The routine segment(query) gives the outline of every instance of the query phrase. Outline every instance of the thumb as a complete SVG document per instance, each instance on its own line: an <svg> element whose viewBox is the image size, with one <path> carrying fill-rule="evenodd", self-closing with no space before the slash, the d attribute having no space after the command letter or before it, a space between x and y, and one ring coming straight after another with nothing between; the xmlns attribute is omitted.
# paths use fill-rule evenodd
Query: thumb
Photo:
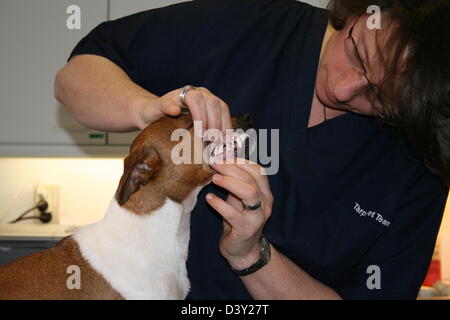
<svg viewBox="0 0 450 320"><path fill-rule="evenodd" d="M155 101L153 101L140 110L140 122L139 126L141 130L150 124L162 117L166 115L177 116L180 112L180 108L174 103L167 103L167 101L161 101L161 97Z"/></svg>
<svg viewBox="0 0 450 320"><path fill-rule="evenodd" d="M181 110L181 108L177 105L175 103L171 103L169 104L165 104L161 110L164 114L172 116L176 116L180 114Z"/></svg>

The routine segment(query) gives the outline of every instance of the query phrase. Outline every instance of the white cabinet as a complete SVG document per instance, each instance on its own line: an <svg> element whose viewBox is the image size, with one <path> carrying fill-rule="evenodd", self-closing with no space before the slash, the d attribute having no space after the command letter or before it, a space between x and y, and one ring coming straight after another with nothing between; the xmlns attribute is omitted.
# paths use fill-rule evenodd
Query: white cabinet
<svg viewBox="0 0 450 320"><path fill-rule="evenodd" d="M312 5L317 7L326 8L327 4L328 4L329 0L299 0L299 1L311 4Z"/></svg>
<svg viewBox="0 0 450 320"><path fill-rule="evenodd" d="M150 9L162 7L178 3L188 1L186 0L129 0L125 1L121 0L110 0L110 18L111 20L115 19L132 14L142 11L148 10Z"/></svg>
<svg viewBox="0 0 450 320"><path fill-rule="evenodd" d="M81 38L101 22L117 18L137 12L181 2L180 0L44 0L0 1L0 156L80 156L92 155L97 156L122 155L127 148L115 148L115 146L128 146L137 133L106 133L93 131L76 122L68 112L65 107L58 103L53 94L54 78L57 72L65 63L71 51ZM80 29L69 29L66 23L74 11L67 12L70 5L76 5L80 10Z"/></svg>
<svg viewBox="0 0 450 320"><path fill-rule="evenodd" d="M53 94L54 78L57 72L65 63L71 51L78 41L100 22L107 20L108 5L106 0L13 0L15 1L0 1L0 156L4 155L3 148L10 146L31 146L105 145L106 137L105 133L92 131L78 124L56 100ZM75 3L80 9L80 29L69 30L66 22L73 12L66 13L68 7Z"/></svg>

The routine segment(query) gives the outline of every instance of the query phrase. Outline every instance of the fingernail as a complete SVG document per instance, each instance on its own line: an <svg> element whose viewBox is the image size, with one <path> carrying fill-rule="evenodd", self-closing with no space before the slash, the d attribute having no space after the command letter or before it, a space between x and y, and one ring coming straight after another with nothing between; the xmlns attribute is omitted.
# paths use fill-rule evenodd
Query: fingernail
<svg viewBox="0 0 450 320"><path fill-rule="evenodd" d="M213 199L213 195L211 194L207 194L206 197L207 200L212 200Z"/></svg>

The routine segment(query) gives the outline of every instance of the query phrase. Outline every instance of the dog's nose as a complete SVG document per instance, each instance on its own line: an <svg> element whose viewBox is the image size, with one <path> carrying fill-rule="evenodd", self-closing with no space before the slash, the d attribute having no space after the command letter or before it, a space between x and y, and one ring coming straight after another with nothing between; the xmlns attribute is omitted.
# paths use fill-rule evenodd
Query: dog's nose
<svg viewBox="0 0 450 320"><path fill-rule="evenodd" d="M233 121L233 125L234 129L243 129L244 131L249 129L252 128L253 128L253 121L252 117L249 113L245 113L247 114L244 114L232 119Z"/></svg>

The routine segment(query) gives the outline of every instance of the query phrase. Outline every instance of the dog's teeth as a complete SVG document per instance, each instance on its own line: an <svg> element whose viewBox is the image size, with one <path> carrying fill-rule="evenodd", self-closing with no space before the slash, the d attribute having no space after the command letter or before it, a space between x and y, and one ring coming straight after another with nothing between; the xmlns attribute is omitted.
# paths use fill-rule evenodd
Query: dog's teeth
<svg viewBox="0 0 450 320"><path fill-rule="evenodd" d="M246 139L250 137L245 133L241 133L243 134L238 135L235 140L237 143L238 144L238 148L242 148L243 145Z"/></svg>
<svg viewBox="0 0 450 320"><path fill-rule="evenodd" d="M218 144L212 148L211 155L214 157L218 157L222 156L225 159L232 157L231 158L235 157L237 153L243 146L245 141L248 137L248 135L244 133L241 134L235 133L232 138L232 142L228 144Z"/></svg>
<svg viewBox="0 0 450 320"><path fill-rule="evenodd" d="M212 152L213 156L218 156L223 153L223 145L220 144L214 147Z"/></svg>

